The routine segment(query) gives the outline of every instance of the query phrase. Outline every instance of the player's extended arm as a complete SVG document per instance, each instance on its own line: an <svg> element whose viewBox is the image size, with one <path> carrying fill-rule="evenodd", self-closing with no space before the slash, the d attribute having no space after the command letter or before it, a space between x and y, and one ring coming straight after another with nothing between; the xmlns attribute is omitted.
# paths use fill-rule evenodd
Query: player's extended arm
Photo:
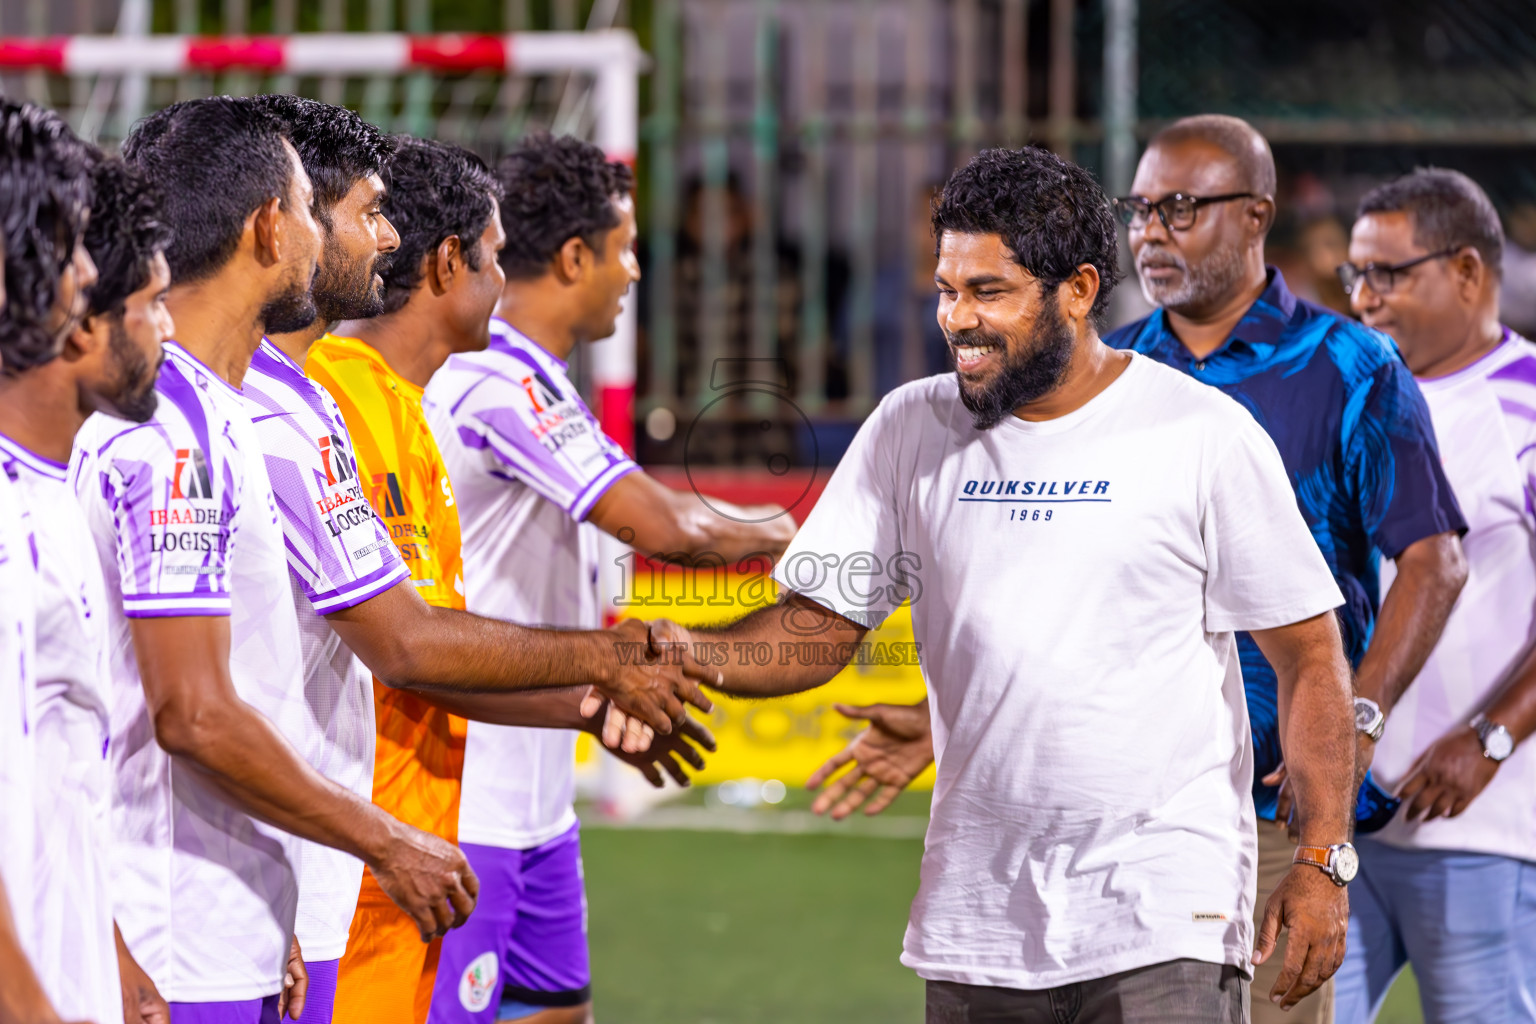
<svg viewBox="0 0 1536 1024"><path fill-rule="evenodd" d="M0 1024L59 1024L60 1019L52 1006L23 949L12 918L4 882L0 878ZM31 894L21 894L25 899Z"/></svg>
<svg viewBox="0 0 1536 1024"><path fill-rule="evenodd" d="M701 665L691 652L679 649L675 657L659 657L660 646L676 640L671 624L625 620L610 630L564 631L532 628L427 604L407 580L378 596L326 617L339 636L387 686L421 692L430 699L450 693L496 693L591 685L626 712L665 734L684 714L684 701L708 712L713 705L697 687L700 682L714 683L719 672Z"/></svg>
<svg viewBox="0 0 1536 1024"><path fill-rule="evenodd" d="M1414 679L1437 644L1450 613L1469 575L1461 543L1455 532L1447 532L1418 540L1402 551L1395 561L1397 575L1382 601L1380 613L1373 628L1371 641L1356 673L1355 692L1376 702L1388 714ZM1363 776L1374 751L1374 743L1361 732L1357 741L1359 748L1358 775Z"/></svg>
<svg viewBox="0 0 1536 1024"><path fill-rule="evenodd" d="M1350 676L1335 615L1331 612L1285 626L1251 633L1277 675L1280 737L1295 805L1296 825L1301 844L1324 847L1347 841L1352 831L1354 782L1354 728ZM1331 977L1343 960L1349 906L1345 891L1313 865L1295 864L1268 900L1257 936L1254 961L1260 964L1271 955L1281 926L1290 930L1285 961L1271 994L1286 1010Z"/></svg>
<svg viewBox="0 0 1536 1024"><path fill-rule="evenodd" d="M1483 791L1504 763L1485 756L1477 731L1468 722L1457 726L1435 741L1417 760L1397 791L1405 805L1405 815L1410 820L1458 816ZM1491 723L1505 727L1517 747L1536 733L1536 642L1532 643L1502 683L1484 700L1478 710Z"/></svg>
<svg viewBox="0 0 1536 1024"><path fill-rule="evenodd" d="M775 606L762 608L725 627L692 629L694 643L712 643L724 658L725 666L720 683L709 685L734 696L758 698L779 696L810 690L831 680L855 655L867 629L798 594L788 591Z"/></svg>
<svg viewBox="0 0 1536 1024"><path fill-rule="evenodd" d="M230 636L229 619L218 615L131 619L131 630L156 739L167 752L202 769L231 800L250 814L302 838L351 853L367 863L386 892L415 921L425 940L462 924L473 908L479 884L461 852L454 845L400 822L370 802L328 780L307 764L268 719L240 698L228 673Z"/></svg>
<svg viewBox="0 0 1536 1024"><path fill-rule="evenodd" d="M717 556L727 565L737 563L753 554L766 554L775 562L793 538L796 528L793 518L776 505L735 506L713 498L707 505L696 493L672 490L644 472L632 472L615 482L592 507L587 520L650 557L691 562L703 557Z"/></svg>

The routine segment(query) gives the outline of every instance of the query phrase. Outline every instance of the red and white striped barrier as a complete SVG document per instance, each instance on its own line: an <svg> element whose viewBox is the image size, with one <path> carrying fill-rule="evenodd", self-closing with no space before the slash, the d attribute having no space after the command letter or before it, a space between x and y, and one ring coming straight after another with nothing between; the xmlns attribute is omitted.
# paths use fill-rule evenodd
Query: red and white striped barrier
<svg viewBox="0 0 1536 1024"><path fill-rule="evenodd" d="M0 37L0 70L40 69L70 75L174 75L239 71L307 76L357 76L401 74L416 71L462 73L481 70L515 74L586 73L594 77L595 142L614 159L633 164L638 142L638 79L647 59L629 30L593 32L531 32L500 35L412 35L401 33L301 33L285 36L205 37L172 35L124 36ZM630 295L614 336L591 348L595 405L605 431L633 452L636 363L636 295Z"/></svg>
<svg viewBox="0 0 1536 1024"><path fill-rule="evenodd" d="M285 36L216 37L157 35L142 37L102 36L0 37L0 68L38 68L66 74L131 74L170 75L244 70L302 75L365 75L423 70L445 72L488 70L533 74L566 71L600 72L621 69L638 74L645 60L631 33L620 30L588 33L568 32L516 33L505 35L411 35L400 33L303 33Z"/></svg>

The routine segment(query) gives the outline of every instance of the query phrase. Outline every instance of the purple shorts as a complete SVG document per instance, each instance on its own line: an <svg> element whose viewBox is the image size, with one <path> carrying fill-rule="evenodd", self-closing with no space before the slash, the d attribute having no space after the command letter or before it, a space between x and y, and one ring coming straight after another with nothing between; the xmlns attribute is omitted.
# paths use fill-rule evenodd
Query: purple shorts
<svg viewBox="0 0 1536 1024"><path fill-rule="evenodd" d="M225 1002L181 1003L173 1002L169 1004L171 1024L279 1024L278 1004L279 996L275 994L264 998Z"/></svg>
<svg viewBox="0 0 1536 1024"><path fill-rule="evenodd" d="M481 884L477 904L467 923L443 938L428 1024L492 1024L506 1002L510 1014L525 1006L522 1016L544 1007L580 1006L590 1001L590 971L578 824L559 837L530 850L516 850L465 843L460 845Z"/></svg>
<svg viewBox="0 0 1536 1024"><path fill-rule="evenodd" d="M308 974L308 986L304 1008L297 1024L332 1024L338 976L339 960L318 962L306 962L305 966Z"/></svg>

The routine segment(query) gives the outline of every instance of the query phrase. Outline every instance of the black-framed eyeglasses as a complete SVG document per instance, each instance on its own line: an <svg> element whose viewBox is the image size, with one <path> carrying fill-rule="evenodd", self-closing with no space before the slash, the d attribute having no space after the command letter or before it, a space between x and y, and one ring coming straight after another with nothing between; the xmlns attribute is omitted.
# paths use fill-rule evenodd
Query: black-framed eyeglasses
<svg viewBox="0 0 1536 1024"><path fill-rule="evenodd" d="M1155 202L1140 196L1119 197L1113 201L1116 215L1124 226L1138 228L1144 227L1154 209L1165 228L1169 230L1188 230L1195 223L1197 211L1205 205L1243 199L1261 198L1255 194L1246 192L1203 197L1174 193Z"/></svg>
<svg viewBox="0 0 1536 1024"><path fill-rule="evenodd" d="M1369 263L1362 267L1346 262L1336 267L1336 273L1347 295L1353 296L1357 290L1361 281L1365 281L1377 295L1389 294L1394 290L1397 276L1425 262L1453 255L1459 251L1459 247L1451 247L1416 258L1395 264Z"/></svg>

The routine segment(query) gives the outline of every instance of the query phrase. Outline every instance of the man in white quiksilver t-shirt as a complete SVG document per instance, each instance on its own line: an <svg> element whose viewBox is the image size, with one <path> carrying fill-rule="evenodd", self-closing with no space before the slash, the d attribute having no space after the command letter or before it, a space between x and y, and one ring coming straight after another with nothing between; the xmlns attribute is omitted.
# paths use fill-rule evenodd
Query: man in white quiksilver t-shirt
<svg viewBox="0 0 1536 1024"><path fill-rule="evenodd" d="M453 354L427 385L423 405L452 482L461 522L468 608L479 614L538 625L591 629L603 622L597 589L598 529L617 536L642 552L686 559L710 554L731 564L753 553L775 558L792 533L793 523L778 507L741 509L734 519L710 511L695 495L675 493L645 474L603 430L568 377L566 360L577 345L612 335L623 298L640 273L632 250L636 232L631 173L596 147L569 137L526 139L497 169L505 197L500 209L507 242L499 257L507 278L485 351ZM578 1024L591 1015L585 901L577 822L573 807L575 732L469 722L459 820L459 841L482 880L481 905L472 921L444 941L429 1023L531 1018L542 1024ZM648 775L659 785L658 764L684 785L687 779L672 755L701 764L677 733L657 738Z"/></svg>
<svg viewBox="0 0 1536 1024"><path fill-rule="evenodd" d="M1396 975L1411 962L1426 1020L1529 1020L1536 1001L1536 746L1528 742L1536 726L1536 346L1499 323L1501 223L1494 207L1477 183L1455 171L1425 168L1381 186L1363 197L1342 274L1361 319L1394 337L1427 402L1448 478L1466 518L1467 581L1433 652L1386 719L1372 770L1404 803L1387 827L1360 842L1361 877L1352 900L1348 955L1336 983L1336 1013L1339 1024L1361 1024L1373 1018ZM1384 566L1383 589L1393 579Z"/></svg>
<svg viewBox="0 0 1536 1024"><path fill-rule="evenodd" d="M1299 514L1276 448L1249 414L1226 396L1141 357L1109 350L1094 329L1114 276L1117 232L1107 199L1088 173L1040 149L985 151L948 180L937 208L939 314L958 372L914 382L889 395L865 423L774 575L789 593L781 603L710 636L731 652L766 643L779 655L768 668L737 662L726 669L725 691L755 697L800 691L826 682L891 611L908 598L932 707L938 772L919 890L914 902L902 960L928 982L928 1021L1048 1018L1066 1004L1077 1023L1246 1021L1250 964L1269 957L1281 925L1291 929L1280 993L1288 1006L1322 983L1343 957L1353 744L1349 678L1333 610L1342 598ZM1250 923L1255 861L1251 742L1233 631L1251 630L1279 673L1288 765L1298 798L1299 859L1269 903L1256 943Z"/></svg>

